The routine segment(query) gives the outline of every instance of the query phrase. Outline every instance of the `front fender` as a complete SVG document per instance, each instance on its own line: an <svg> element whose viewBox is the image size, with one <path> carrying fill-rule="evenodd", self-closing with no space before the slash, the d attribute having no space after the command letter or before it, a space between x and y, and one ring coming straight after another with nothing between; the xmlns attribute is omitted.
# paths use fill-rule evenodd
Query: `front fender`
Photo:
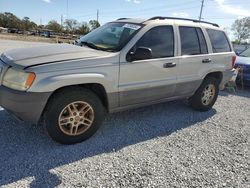
<svg viewBox="0 0 250 188"><path fill-rule="evenodd" d="M77 73L78 74L73 74L50 76L38 79L34 82L32 86L28 91L31 92L52 92L60 88L68 86L76 85L93 83L100 84L105 88L106 92L110 93L115 91L116 90L115 85L115 80L109 79L106 75L98 73L85 73L81 74Z"/></svg>

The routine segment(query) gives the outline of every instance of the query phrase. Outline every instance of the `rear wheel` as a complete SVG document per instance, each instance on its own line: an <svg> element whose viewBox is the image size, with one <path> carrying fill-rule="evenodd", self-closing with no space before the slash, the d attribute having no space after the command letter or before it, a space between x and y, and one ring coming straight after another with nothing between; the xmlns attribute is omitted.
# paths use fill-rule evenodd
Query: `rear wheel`
<svg viewBox="0 0 250 188"><path fill-rule="evenodd" d="M98 129L102 122L104 118L104 108L100 99L91 91L87 89L78 87L71 87L73 88L63 90L53 96L48 105L46 109L45 116L45 124L48 134L56 141L63 144L72 144L84 141L93 135Z"/></svg>
<svg viewBox="0 0 250 188"><path fill-rule="evenodd" d="M193 109L200 111L206 111L210 110L215 103L217 99L219 91L219 84L218 80L212 77L206 77L203 82L196 92L195 93L189 100L189 103Z"/></svg>

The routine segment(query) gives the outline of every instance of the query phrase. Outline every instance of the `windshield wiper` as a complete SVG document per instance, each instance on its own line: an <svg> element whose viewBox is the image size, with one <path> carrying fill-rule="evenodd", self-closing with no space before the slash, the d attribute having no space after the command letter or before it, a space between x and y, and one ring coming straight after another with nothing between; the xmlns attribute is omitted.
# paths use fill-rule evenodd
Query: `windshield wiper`
<svg viewBox="0 0 250 188"><path fill-rule="evenodd" d="M94 43L85 41L81 41L81 44L89 47L93 49L105 51L111 52L115 52L115 50L108 48L102 48L95 45Z"/></svg>
<svg viewBox="0 0 250 188"><path fill-rule="evenodd" d="M81 41L81 44L89 47L93 49L101 50L100 49L102 48L100 48L93 43L84 41Z"/></svg>

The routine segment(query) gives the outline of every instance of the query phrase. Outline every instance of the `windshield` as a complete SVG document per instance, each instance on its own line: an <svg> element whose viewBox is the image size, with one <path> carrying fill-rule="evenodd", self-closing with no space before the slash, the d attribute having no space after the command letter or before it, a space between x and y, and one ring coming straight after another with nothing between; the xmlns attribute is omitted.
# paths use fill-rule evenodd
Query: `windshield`
<svg viewBox="0 0 250 188"><path fill-rule="evenodd" d="M80 41L81 45L85 45L91 48L107 51L120 51L136 33L141 29L142 25L137 24L125 23L108 23L81 38Z"/></svg>
<svg viewBox="0 0 250 188"><path fill-rule="evenodd" d="M240 52L239 56L246 57L250 57L250 48L247 49L241 53Z"/></svg>

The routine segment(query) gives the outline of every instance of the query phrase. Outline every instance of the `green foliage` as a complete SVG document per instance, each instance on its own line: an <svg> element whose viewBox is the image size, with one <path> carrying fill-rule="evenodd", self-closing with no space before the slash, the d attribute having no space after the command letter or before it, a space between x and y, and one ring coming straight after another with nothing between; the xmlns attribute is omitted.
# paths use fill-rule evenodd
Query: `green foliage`
<svg viewBox="0 0 250 188"><path fill-rule="evenodd" d="M241 44L240 41L236 40L231 42L235 45L237 45Z"/></svg>
<svg viewBox="0 0 250 188"><path fill-rule="evenodd" d="M6 13L0 13L0 25L1 27L10 28L16 28L21 29L22 23L22 21L17 17L13 14L8 12L4 12Z"/></svg>
<svg viewBox="0 0 250 188"><path fill-rule="evenodd" d="M89 23L85 22L79 23L77 20L73 19L66 19L63 26L56 21L57 20L52 20L46 25L38 25L35 23L31 21L29 17L25 17L22 19L19 18L13 14L9 12L3 12L5 13L0 13L0 27L11 28L28 31L30 30L43 29L48 29L58 33L64 32L74 34L84 35L97 28L100 27L100 23L98 21L94 20L90 20Z"/></svg>
<svg viewBox="0 0 250 188"><path fill-rule="evenodd" d="M76 31L78 27L78 23L77 20L73 19L66 19L64 23L66 30L68 33L75 33L75 31Z"/></svg>
<svg viewBox="0 0 250 188"><path fill-rule="evenodd" d="M54 32L58 32L59 33L63 31L63 27L56 21L54 20L53 20L49 21L49 22L46 26L45 25L46 29L53 30ZM44 29L41 27L40 25L41 29Z"/></svg>
<svg viewBox="0 0 250 188"><path fill-rule="evenodd" d="M90 20L89 23L91 31L92 30L96 29L96 28L100 27L100 23L96 20Z"/></svg>
<svg viewBox="0 0 250 188"><path fill-rule="evenodd" d="M83 23L79 26L78 31L78 33L76 34L85 35L90 32L90 29L87 23Z"/></svg>
<svg viewBox="0 0 250 188"><path fill-rule="evenodd" d="M236 20L232 26L232 30L234 31L234 36L235 34L236 40L239 44L240 43L244 40L249 39L250 35L250 17L244 17L246 18L238 19Z"/></svg>
<svg viewBox="0 0 250 188"><path fill-rule="evenodd" d="M84 35L88 33L92 30L93 26L97 27L95 26L97 25L93 25L97 23L90 22L88 25L86 22L80 23L76 20L74 19L66 19L64 23L66 32L68 33Z"/></svg>
<svg viewBox="0 0 250 188"><path fill-rule="evenodd" d="M34 22L30 21L31 20L27 17L24 17L22 20L18 18L18 17L11 13L7 12L3 13L0 13L0 25L1 27L10 28L15 28L21 30L29 30L36 29L37 27L37 26Z"/></svg>

